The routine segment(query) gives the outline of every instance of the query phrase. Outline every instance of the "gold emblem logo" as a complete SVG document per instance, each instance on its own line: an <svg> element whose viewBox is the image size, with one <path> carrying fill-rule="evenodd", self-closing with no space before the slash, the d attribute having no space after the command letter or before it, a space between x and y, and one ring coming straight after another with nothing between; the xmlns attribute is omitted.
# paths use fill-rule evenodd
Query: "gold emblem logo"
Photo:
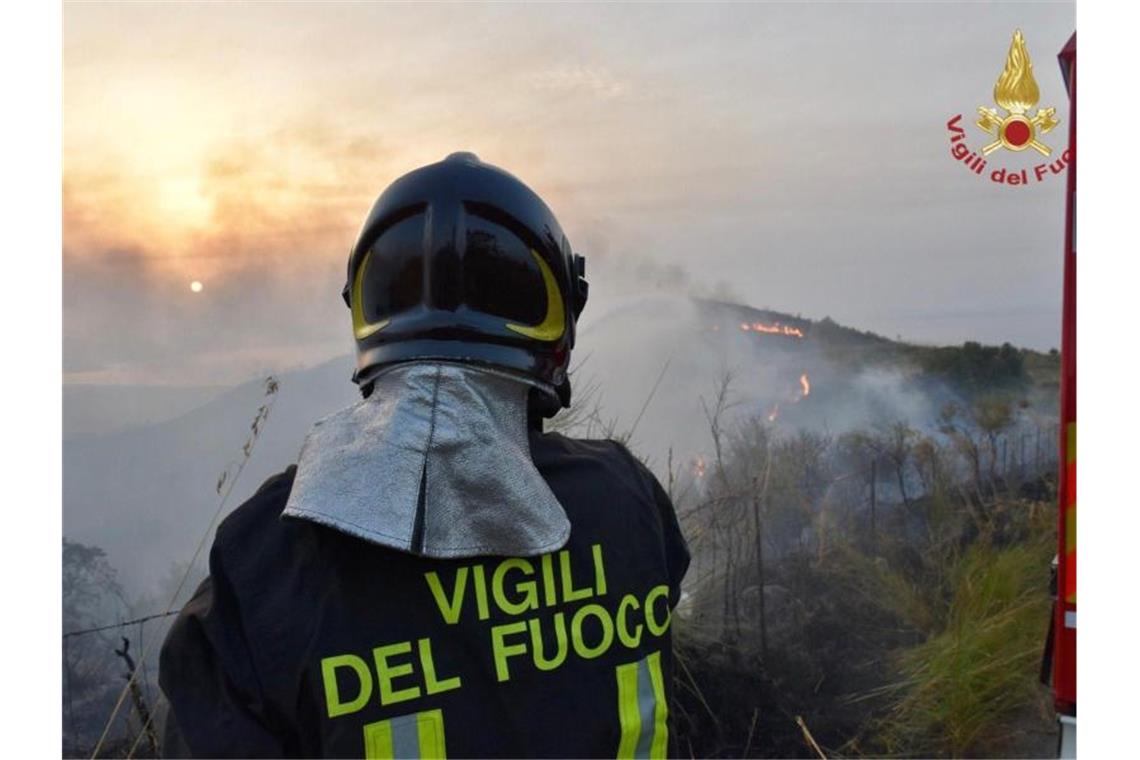
<svg viewBox="0 0 1140 760"><path fill-rule="evenodd" d="M1031 147L1045 157L1051 154L1051 148L1038 140L1036 136L1047 134L1059 123L1053 107L1038 109L1032 117L1027 113L1036 106L1040 96L1038 86L1033 74L1033 68L1022 33L1019 29L1014 32L1004 69L994 85L994 102L1007 113L1003 117L997 109L979 106L976 124L981 129L997 139L981 148L982 155L988 156L1000 147L1017 153Z"/></svg>

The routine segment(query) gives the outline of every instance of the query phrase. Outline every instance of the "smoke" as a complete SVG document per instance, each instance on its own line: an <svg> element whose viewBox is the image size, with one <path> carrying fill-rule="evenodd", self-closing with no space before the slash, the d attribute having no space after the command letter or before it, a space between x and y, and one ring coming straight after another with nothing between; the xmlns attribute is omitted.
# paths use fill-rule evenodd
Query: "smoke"
<svg viewBox="0 0 1140 760"><path fill-rule="evenodd" d="M896 359L888 363L873 363L870 354L853 338L816 335L813 331L819 323L730 304L669 295L647 295L622 301L591 322L579 335L574 384L594 390L586 402L596 405L599 416L619 435L632 433L630 445L662 475L671 454L675 464L711 455L710 415L722 382L728 381L726 422L758 416L784 434L804 429L833 436L886 421L903 420L915 428L933 429L942 406L952 395L947 389ZM754 323L769 329L780 326L778 333L753 329Z"/></svg>
<svg viewBox="0 0 1140 760"><path fill-rule="evenodd" d="M64 368L70 382L169 384L234 384L266 369L302 366L343 352L349 346L346 311L337 294L343 273L329 262L294 262L264 259L233 268L220 277L202 277L202 292L192 292L189 277L173 277L154 264L147 255L135 249L111 249L80 256L65 252L63 291L66 308L64 312Z"/></svg>
<svg viewBox="0 0 1140 760"><path fill-rule="evenodd" d="M64 351L67 382L234 384L262 370L314 364L349 349L348 316L340 297L347 254L363 216L380 188L403 170L393 152L372 130L332 127L325 117L307 117L213 140L186 166L161 171L138 167L136 157L96 169L80 161L70 162L64 184ZM199 293L189 289L194 280L203 283Z"/></svg>
<svg viewBox="0 0 1140 760"><path fill-rule="evenodd" d="M906 360L910 347L834 324L732 304L658 292L615 301L581 326L572 360L575 409L586 411L570 434L582 437L628 436L630 448L647 462L663 483L679 471L715 457L709 421L724 377L729 379L723 425L728 433L736 423L755 417L781 437L805 430L834 436L900 421L925 432L936 431L943 406L957 395ZM132 592L166 572L171 558L185 556L189 536L200 535L217 499L214 488L220 472L230 467L248 433L249 420L261 401L261 384L250 383L222 392L202 406L203 388L165 388L159 396L125 389L119 399L93 393L76 400L70 417L83 423L84 437L67 430L64 448L64 524L67 537L103 547ZM294 462L311 423L359 398L350 380L353 364L350 353L343 349L334 360L316 367L279 374L281 392L230 507L240 503L261 481ZM127 401L142 406L153 423L122 428ZM186 331L183 340L209 340L208 329ZM180 337L177 325L153 327L157 345L166 329ZM253 308L223 293L233 312ZM275 311L286 326L307 317ZM115 416L112 420L89 413L95 404ZM170 297L193 299L188 290Z"/></svg>

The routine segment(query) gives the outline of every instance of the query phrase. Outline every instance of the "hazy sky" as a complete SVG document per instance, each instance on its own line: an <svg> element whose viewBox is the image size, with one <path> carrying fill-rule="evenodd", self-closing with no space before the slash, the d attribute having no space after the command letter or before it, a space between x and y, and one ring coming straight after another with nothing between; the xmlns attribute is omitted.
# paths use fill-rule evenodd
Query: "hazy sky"
<svg viewBox="0 0 1140 760"><path fill-rule="evenodd" d="M990 141L972 122L978 105L993 106L992 91L1015 27L1025 34L1044 106L1056 106L1062 125L1043 139L1058 157L1067 142L1068 105L1055 57L1076 23L1072 3L946 4L580 5L67 4L64 13L64 379L74 382L229 383L265 370L310 363L350 350L349 314L340 298L346 254L374 197L396 176L457 150L471 150L520 176L551 204L575 248L588 256L592 299L585 322L635 293L662 291L713 295L925 342L1006 341L1041 349L1058 345L1064 178L1023 187L998 186L951 159L946 121L961 112L972 149ZM998 150L986 167L1030 168L1047 159Z"/></svg>

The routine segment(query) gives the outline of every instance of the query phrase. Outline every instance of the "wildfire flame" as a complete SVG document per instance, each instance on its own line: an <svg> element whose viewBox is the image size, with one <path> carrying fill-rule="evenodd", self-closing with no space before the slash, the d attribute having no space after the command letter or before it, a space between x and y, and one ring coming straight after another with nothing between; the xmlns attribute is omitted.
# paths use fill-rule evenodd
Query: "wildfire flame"
<svg viewBox="0 0 1140 760"><path fill-rule="evenodd" d="M1013 36L1004 69L994 86L994 101L1010 113L1022 114L1037 104L1040 95L1038 86L1033 75L1032 65L1022 33L1018 28Z"/></svg>
<svg viewBox="0 0 1140 760"><path fill-rule="evenodd" d="M766 324L761 322L749 323L745 322L740 325L741 331L748 332L755 332L769 334L776 334L798 338L803 338L804 334L802 330L792 326L777 323Z"/></svg>
<svg viewBox="0 0 1140 760"><path fill-rule="evenodd" d="M775 403L770 409L768 413L767 418L768 422L773 422L779 417L780 411L780 407L779 403Z"/></svg>
<svg viewBox="0 0 1140 760"><path fill-rule="evenodd" d="M705 476L706 470L706 461L702 455L699 455L693 458L692 466L694 475L697 479L701 479Z"/></svg>
<svg viewBox="0 0 1140 760"><path fill-rule="evenodd" d="M803 399L810 395L811 391L811 384L810 379L807 373L803 372L798 379L799 387L796 392L790 398L790 403L797 404ZM774 422L780 417L781 409L780 402L775 402L769 409L767 413L767 419L769 423Z"/></svg>

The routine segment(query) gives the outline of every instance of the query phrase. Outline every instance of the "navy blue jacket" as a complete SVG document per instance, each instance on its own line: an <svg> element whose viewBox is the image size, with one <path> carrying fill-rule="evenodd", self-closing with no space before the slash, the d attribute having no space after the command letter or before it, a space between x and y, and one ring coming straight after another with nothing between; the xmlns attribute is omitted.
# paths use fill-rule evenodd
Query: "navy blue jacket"
<svg viewBox="0 0 1140 760"><path fill-rule="evenodd" d="M170 706L166 754L211 757L663 757L668 747L668 708L672 691L671 613L690 559L672 505L653 475L620 444L533 432L530 443L535 464L566 511L573 529L565 549L540 557L430 560L394 551L307 521L281 518L296 468L273 477L220 525L210 556L210 575L178 617L162 649L160 682Z"/></svg>

